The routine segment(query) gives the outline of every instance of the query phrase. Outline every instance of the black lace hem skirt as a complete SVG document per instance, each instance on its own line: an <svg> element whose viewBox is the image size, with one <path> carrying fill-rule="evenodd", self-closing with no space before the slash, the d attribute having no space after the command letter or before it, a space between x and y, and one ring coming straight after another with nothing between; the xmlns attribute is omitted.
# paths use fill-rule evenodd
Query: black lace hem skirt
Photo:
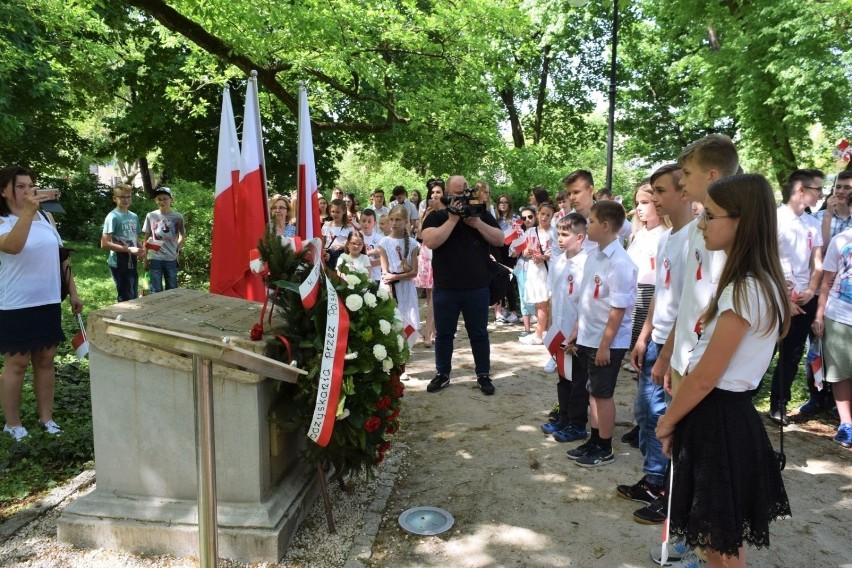
<svg viewBox="0 0 852 568"><path fill-rule="evenodd" d="M57 346L66 339L61 324L61 303L12 310L0 310L0 354L21 354Z"/></svg>
<svg viewBox="0 0 852 568"><path fill-rule="evenodd" d="M673 442L674 471L672 499L669 521L672 534L680 537L690 546L708 549L730 556L736 556L744 541L758 548L769 546L769 522L792 514L776 456L763 424L752 404L749 394L715 389L677 425Z"/></svg>

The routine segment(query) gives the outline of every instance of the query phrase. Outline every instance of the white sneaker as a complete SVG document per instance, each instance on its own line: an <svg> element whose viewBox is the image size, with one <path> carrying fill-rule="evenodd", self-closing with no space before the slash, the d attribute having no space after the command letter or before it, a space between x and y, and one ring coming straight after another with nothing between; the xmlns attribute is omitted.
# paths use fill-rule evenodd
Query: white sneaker
<svg viewBox="0 0 852 568"><path fill-rule="evenodd" d="M49 434L55 435L61 433L61 429L58 426L53 420L49 420L49 421L43 424L45 431Z"/></svg>
<svg viewBox="0 0 852 568"><path fill-rule="evenodd" d="M513 312L511 312L507 318L506 316L506 321L509 323L516 323L520 320L519 319L518 315Z"/></svg>
<svg viewBox="0 0 852 568"><path fill-rule="evenodd" d="M555 373L557 370L557 363L554 357L550 357L544 366L544 371L548 373Z"/></svg>
<svg viewBox="0 0 852 568"><path fill-rule="evenodd" d="M28 431L22 426L11 427L11 428L7 425L5 425L3 431L11 436L16 442L20 441L28 436Z"/></svg>
<svg viewBox="0 0 852 568"><path fill-rule="evenodd" d="M542 345L543 343L542 339L538 338L535 333L530 333L530 334L520 338L519 342L525 345Z"/></svg>

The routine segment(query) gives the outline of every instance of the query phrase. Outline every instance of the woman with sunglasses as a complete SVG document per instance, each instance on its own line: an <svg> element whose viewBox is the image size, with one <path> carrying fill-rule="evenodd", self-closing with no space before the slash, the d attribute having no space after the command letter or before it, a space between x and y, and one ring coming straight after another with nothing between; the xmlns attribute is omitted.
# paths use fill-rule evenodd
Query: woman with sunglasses
<svg viewBox="0 0 852 568"><path fill-rule="evenodd" d="M495 306L495 323L514 323L519 322L517 288L513 286L509 286L506 296ZM498 197L495 216L502 230L506 232L519 218L512 213L513 208L511 199L507 194L502 194ZM510 245L505 244L495 251L494 256L499 263L513 270L516 263L516 258L509 255ZM508 313L503 309L508 308Z"/></svg>
<svg viewBox="0 0 852 568"><path fill-rule="evenodd" d="M517 259L514 269L514 273L517 284L522 322L525 330L519 336L524 337L531 333L531 317L535 312L535 304L524 302L526 283L527 269L529 261L522 255L522 251L510 246L509 255ZM537 221L535 212L532 207L527 206L520 209L520 217L525 231L537 226Z"/></svg>

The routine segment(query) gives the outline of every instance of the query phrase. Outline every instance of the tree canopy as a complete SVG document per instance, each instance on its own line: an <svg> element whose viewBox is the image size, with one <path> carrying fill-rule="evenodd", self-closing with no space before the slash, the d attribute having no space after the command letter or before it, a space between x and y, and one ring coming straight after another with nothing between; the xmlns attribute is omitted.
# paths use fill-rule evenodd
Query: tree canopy
<svg viewBox="0 0 852 568"><path fill-rule="evenodd" d="M579 166L603 173L605 129L599 110L604 99L611 31L612 0L592 0L578 9L565 0L379 0L203 1L187 0L9 0L0 6L0 158L50 170L86 169L90 163L113 160L154 170L157 176L213 182L221 87L230 85L239 122L246 74L258 71L270 179L282 190L294 185L298 83L308 84L320 181L325 186L337 182L339 161L345 152L363 152L366 162L391 161L419 176L463 172L522 190L539 183L555 188L560 176ZM710 131L733 135L749 167L780 179L796 166L829 166L831 146L850 128L850 0L803 2L796 0L621 0L616 135L617 191L632 181L628 170L673 159L684 145Z"/></svg>

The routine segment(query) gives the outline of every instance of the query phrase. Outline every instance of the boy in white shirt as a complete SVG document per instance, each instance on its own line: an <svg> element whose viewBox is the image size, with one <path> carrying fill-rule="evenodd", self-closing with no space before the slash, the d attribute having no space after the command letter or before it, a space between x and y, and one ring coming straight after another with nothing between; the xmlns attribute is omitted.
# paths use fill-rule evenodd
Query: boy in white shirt
<svg viewBox="0 0 852 568"><path fill-rule="evenodd" d="M780 342L778 360L772 378L769 416L774 422L787 423L786 413L781 409L790 399L791 387L804 351L806 338L816 315L818 299L816 295L822 276L822 228L820 222L804 211L806 207L814 207L821 196L821 185L817 187L814 172L810 170L796 170L791 174L782 190L782 202L777 211L778 243L782 269L790 294L792 319L789 332Z"/></svg>
<svg viewBox="0 0 852 568"><path fill-rule="evenodd" d="M587 442L567 453L580 467L596 467L613 463L612 442L616 411L613 395L620 366L631 340L632 312L636 297L637 268L619 242L618 235L626 219L624 208L615 201L601 201L593 205L587 226L588 238L598 243L598 248L588 253L579 296L579 322L567 343L576 343L581 374L573 380L587 381L590 398L591 436Z"/></svg>
<svg viewBox="0 0 852 568"><path fill-rule="evenodd" d="M569 332L573 330L577 321L579 295L587 254L583 247L586 234L586 219L576 213L569 213L560 219L556 224L560 249L565 252L556 257L548 274L549 286L552 292L551 301L551 315L554 325ZM578 368L579 362L577 357L571 357L571 380L559 373L557 385L557 398L559 405L559 414L556 421L542 424L540 429L547 434L552 434L554 439L559 442L568 442L588 438L587 430L589 397L585 382L581 382L579 377L583 372Z"/></svg>
<svg viewBox="0 0 852 568"><path fill-rule="evenodd" d="M631 363L639 372L634 412L636 422L639 427L639 448L643 457L643 477L637 484L616 486L618 495L647 505L634 512L634 520L645 524L660 523L665 520L664 504L656 500L663 498L668 460L663 453L662 446L655 433L658 418L665 413L667 400L663 385L652 380L651 371L659 353L669 336L677 316L683 286L688 232L687 227L694 219L690 202L684 199L679 183L681 171L677 164L666 164L655 171L649 179L654 193L652 200L659 216L667 215L673 226L663 234L658 243L654 296L651 301L647 316L631 354Z"/></svg>
<svg viewBox="0 0 852 568"><path fill-rule="evenodd" d="M376 222L376 212L372 209L366 209L361 212L360 221L361 231L365 246L365 253L370 259L370 278L377 282L381 280L381 269L380 254L376 246L379 241L383 237L375 230Z"/></svg>

